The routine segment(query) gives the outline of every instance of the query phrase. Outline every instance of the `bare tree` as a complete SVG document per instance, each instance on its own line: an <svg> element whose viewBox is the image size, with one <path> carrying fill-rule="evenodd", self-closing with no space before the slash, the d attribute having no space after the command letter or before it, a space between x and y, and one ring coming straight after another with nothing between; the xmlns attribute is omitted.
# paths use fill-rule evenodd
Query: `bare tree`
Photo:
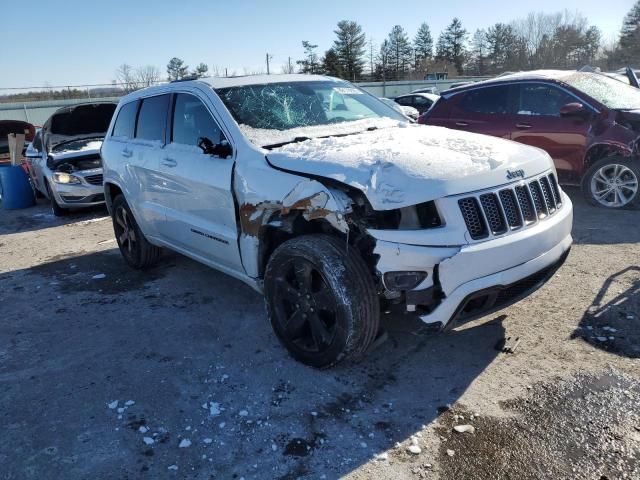
<svg viewBox="0 0 640 480"><path fill-rule="evenodd" d="M128 64L124 63L117 68L115 74L117 81L127 93L134 91L138 88L136 79L136 75L132 67Z"/></svg>
<svg viewBox="0 0 640 480"><path fill-rule="evenodd" d="M140 67L135 70L135 77L138 88L142 88L154 85L158 83L161 78L161 74L160 69L152 65L148 65L146 66Z"/></svg>

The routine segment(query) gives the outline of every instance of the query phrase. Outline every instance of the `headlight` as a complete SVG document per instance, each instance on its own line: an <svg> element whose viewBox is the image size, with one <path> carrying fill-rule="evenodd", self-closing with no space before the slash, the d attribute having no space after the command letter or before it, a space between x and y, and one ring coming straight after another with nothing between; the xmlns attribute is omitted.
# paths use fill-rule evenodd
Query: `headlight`
<svg viewBox="0 0 640 480"><path fill-rule="evenodd" d="M73 175L67 173L61 172L55 172L53 175L54 182L61 184L80 184L81 182L79 178Z"/></svg>

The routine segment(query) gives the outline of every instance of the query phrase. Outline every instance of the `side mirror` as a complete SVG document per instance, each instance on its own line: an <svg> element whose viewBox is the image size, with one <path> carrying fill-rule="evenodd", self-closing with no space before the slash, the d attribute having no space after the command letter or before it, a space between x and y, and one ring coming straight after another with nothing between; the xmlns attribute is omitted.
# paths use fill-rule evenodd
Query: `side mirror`
<svg viewBox="0 0 640 480"><path fill-rule="evenodd" d="M202 150L204 154L210 155L217 156L221 158L226 158L232 155L233 151L229 143L225 140L222 140L219 144L214 144L209 138L205 137L200 137L198 140L198 145Z"/></svg>
<svg viewBox="0 0 640 480"><path fill-rule="evenodd" d="M560 115L563 117L582 117L588 115L588 111L582 103L577 102L573 102L565 105L560 108Z"/></svg>

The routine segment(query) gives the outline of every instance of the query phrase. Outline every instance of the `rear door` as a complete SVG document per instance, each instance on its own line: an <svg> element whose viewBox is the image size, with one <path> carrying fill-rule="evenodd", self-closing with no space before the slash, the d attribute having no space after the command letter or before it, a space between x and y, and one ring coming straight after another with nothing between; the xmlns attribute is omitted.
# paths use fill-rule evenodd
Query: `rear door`
<svg viewBox="0 0 640 480"><path fill-rule="evenodd" d="M185 92L172 95L168 144L160 160L160 170L164 187L164 198L167 220L164 225L163 236L173 244L209 261L237 270L241 269L238 245L238 233L232 189L233 155L227 158L204 153L198 143L207 138L213 145L228 141L207 104L207 99L196 92Z"/></svg>
<svg viewBox="0 0 640 480"><path fill-rule="evenodd" d="M136 100L122 106L118 112L110 141L103 144L103 154L107 158L116 158L120 165L118 171L123 177L122 184L126 186L127 201L132 209L140 226L147 236L158 236L160 227L165 219L164 208L162 201L163 188L158 174L160 157L165 142L166 118L168 113L169 93Z"/></svg>
<svg viewBox="0 0 640 480"><path fill-rule="evenodd" d="M513 140L540 148L548 152L554 160L557 169L566 173L580 170L591 131L591 122L589 116L562 117L559 110L568 103L581 103L586 106L585 102L572 94L553 84L540 82L527 82L514 85L516 113L513 123L511 136Z"/></svg>
<svg viewBox="0 0 640 480"><path fill-rule="evenodd" d="M503 138L510 138L514 117L511 106L512 102L512 85L498 85L478 88L456 94L451 100L449 120L439 122L439 124L451 128L477 133L485 134Z"/></svg>

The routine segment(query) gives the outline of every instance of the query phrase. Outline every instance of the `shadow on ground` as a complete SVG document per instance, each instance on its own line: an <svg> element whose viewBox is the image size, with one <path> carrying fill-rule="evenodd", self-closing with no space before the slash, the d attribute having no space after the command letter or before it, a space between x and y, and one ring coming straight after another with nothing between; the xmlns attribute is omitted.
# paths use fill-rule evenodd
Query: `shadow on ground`
<svg viewBox="0 0 640 480"><path fill-rule="evenodd" d="M585 200L579 188L572 187L563 187L572 200L574 209L574 225L572 233L575 244L604 244L635 243L640 242L640 229L634 228L629 228L629 225L636 225L640 219L640 210L614 210L590 205Z"/></svg>
<svg viewBox="0 0 640 480"><path fill-rule="evenodd" d="M570 338L581 338L597 348L622 356L633 358L640 358L640 319L637 314L640 310L640 266L630 266L607 278L590 306L585 312L579 325Z"/></svg>
<svg viewBox="0 0 640 480"><path fill-rule="evenodd" d="M425 334L421 324L400 315L384 319L390 337L361 363L318 372L292 361L276 340L265 317L262 297L240 282L179 256L166 257L164 266L146 273L129 271L115 250L54 260L39 267L0 275L0 300L3 307L0 328L0 416L0 459L9 478L298 478L308 476L334 478L347 474L398 442L403 442L452 405L499 354L493 347L505 337L501 318L462 330L443 334ZM403 446L396 461L410 459Z"/></svg>
<svg viewBox="0 0 640 480"><path fill-rule="evenodd" d="M40 230L83 221L88 221L109 215L105 206L99 206L83 209L70 210L67 215L59 217L54 216L51 210L48 200L43 199L39 199L36 205L27 209L13 210L6 210L0 209L0 235L6 234L31 232Z"/></svg>

